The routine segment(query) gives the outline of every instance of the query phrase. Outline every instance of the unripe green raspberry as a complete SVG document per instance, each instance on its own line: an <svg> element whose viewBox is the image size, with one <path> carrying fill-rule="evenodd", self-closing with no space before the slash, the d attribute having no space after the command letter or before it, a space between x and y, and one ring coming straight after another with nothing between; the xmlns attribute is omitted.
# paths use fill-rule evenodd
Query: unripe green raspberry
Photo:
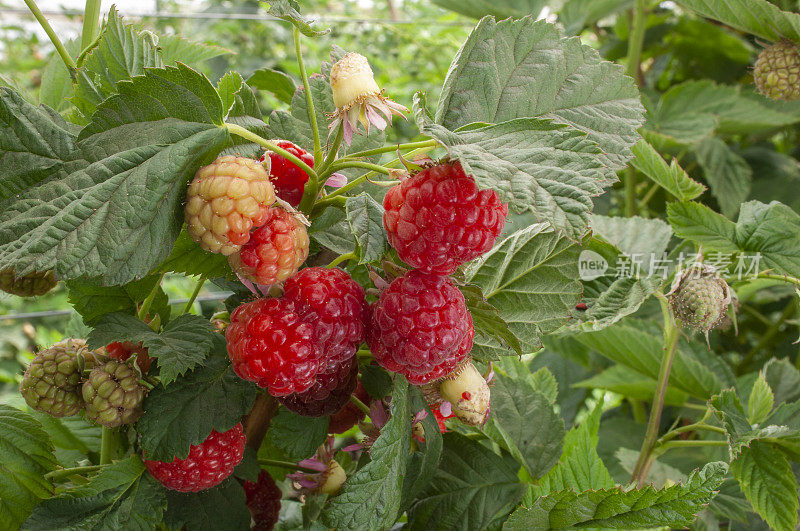
<svg viewBox="0 0 800 531"><path fill-rule="evenodd" d="M145 393L145 389L139 382L139 375L137 371L122 361L112 359L92 370L82 388L82 396L85 403L87 419L105 427L112 428L127 424L131 424L140 418L143 412L141 408Z"/></svg>
<svg viewBox="0 0 800 531"><path fill-rule="evenodd" d="M762 94L773 99L790 101L800 99L800 46L787 40L782 40L763 50L756 61L753 74L756 85Z"/></svg>
<svg viewBox="0 0 800 531"><path fill-rule="evenodd" d="M670 293L669 301L673 313L682 325L697 329L706 332L719 326L725 319L728 307L731 301L730 289L727 283L714 272L707 268L699 268L695 267L688 270L682 275Z"/></svg>
<svg viewBox="0 0 800 531"><path fill-rule="evenodd" d="M16 278L13 267L0 272L0 289L13 295L24 297L29 297L43 295L57 285L57 281L55 278L52 270L41 273L37 272L30 273Z"/></svg>
<svg viewBox="0 0 800 531"><path fill-rule="evenodd" d="M229 255L239 251L242 245L249 241L251 228L260 226L266 221L268 208L277 200L267 172L259 161L243 157L225 156L217 159L211 164L199 169L188 189L185 211L188 234L207 251Z"/></svg>
<svg viewBox="0 0 800 531"><path fill-rule="evenodd" d="M67 339L39 352L31 362L24 374L20 389L21 394L31 408L55 417L73 416L83 408L83 400L81 394L81 369L84 364L92 361L84 339Z"/></svg>

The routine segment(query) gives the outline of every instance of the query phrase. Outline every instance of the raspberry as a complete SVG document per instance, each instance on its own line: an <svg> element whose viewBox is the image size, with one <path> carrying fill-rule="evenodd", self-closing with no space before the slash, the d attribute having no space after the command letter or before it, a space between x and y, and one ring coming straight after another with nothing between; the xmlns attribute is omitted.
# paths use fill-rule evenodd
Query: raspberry
<svg viewBox="0 0 800 531"><path fill-rule="evenodd" d="M58 284L55 278L52 270L41 273L35 272L25 275L17 277L13 268L0 271L0 289L13 295L24 297L29 297L42 295L48 292Z"/></svg>
<svg viewBox="0 0 800 531"><path fill-rule="evenodd" d="M680 276L669 295L669 300L672 311L683 325L706 332L721 325L725 320L727 309L731 301L730 289L727 283L710 268L700 266L689 269Z"/></svg>
<svg viewBox="0 0 800 531"><path fill-rule="evenodd" d="M122 361L127 361L134 353L136 356L136 362L143 375L147 373L152 365L153 359L148 354L148 350L140 344L135 344L129 341L122 342L113 342L106 347L106 351L110 358Z"/></svg>
<svg viewBox="0 0 800 531"><path fill-rule="evenodd" d="M291 161L275 152L267 150L260 160L265 162L267 155L270 160L270 177L276 193L279 197L293 206L297 207L301 201L304 192L304 188L309 179L308 175ZM280 140L273 142L279 147L296 156L312 168L314 167L314 160L313 156L298 146L287 140Z"/></svg>
<svg viewBox="0 0 800 531"><path fill-rule="evenodd" d="M242 245L249 241L251 228L261 226L267 218L267 208L275 202L275 194L266 171L258 161L242 157L225 156L217 159L213 163L198 170L188 189L185 211L188 234L206 250L226 255L230 255L238 251Z"/></svg>
<svg viewBox="0 0 800 531"><path fill-rule="evenodd" d="M283 396L293 393L302 393L313 385L320 367L320 357L313 341L313 324L305 321L292 301L281 298L263 298L239 306L231 315L231 323L226 329L227 349L235 371L243 379L255 382L274 396Z"/></svg>
<svg viewBox="0 0 800 531"><path fill-rule="evenodd" d="M132 423L139 419L143 413L141 406L145 393L145 389L139 382L139 374L124 362L112 359L93 369L82 387L82 395L85 405L87 419L104 427L112 428Z"/></svg>
<svg viewBox="0 0 800 531"><path fill-rule="evenodd" d="M284 287L284 297L297 303L302 309L303 316L310 322L315 324L315 341L325 360L326 366L331 369L353 356L365 338L365 326L368 316L368 306L366 302L364 289L344 271L338 268L310 267L303 270L287 281Z"/></svg>
<svg viewBox="0 0 800 531"><path fill-rule="evenodd" d="M383 205L385 210L383 220L390 244L394 247L403 261L416 268L429 272L445 275L452 274L459 265L474 259L491 249L504 226L508 208L493 190L479 190L472 176L466 175L459 162L446 162L426 169L390 189L384 198Z"/></svg>
<svg viewBox="0 0 800 531"><path fill-rule="evenodd" d="M792 101L800 98L800 46L787 40L782 40L761 51L755 64L753 73L755 82L760 92L771 99Z"/></svg>
<svg viewBox="0 0 800 531"><path fill-rule="evenodd" d="M341 410L330 416L329 422L328 433L341 434L349 430L357 423L365 418L365 413L353 403L348 401ZM369 396L359 380L358 379L356 388L352 394L356 396L361 402L366 404L369 400Z"/></svg>
<svg viewBox="0 0 800 531"><path fill-rule="evenodd" d="M31 362L25 372L19 389L26 402L33 409L57 417L77 415L84 406L81 394L81 365L93 362L84 339L67 339L39 352Z"/></svg>
<svg viewBox="0 0 800 531"><path fill-rule="evenodd" d="M222 433L213 430L209 436L200 444L191 446L189 454L185 459L174 458L172 462L155 461L145 459L144 462L151 475L169 489L184 492L198 492L212 487L220 483L232 474L234 469L242 460L246 440L241 423L237 424L234 428Z"/></svg>
<svg viewBox="0 0 800 531"><path fill-rule="evenodd" d="M291 214L279 208L269 208L263 225L250 234L250 241L243 245L239 252L228 257L231 266L239 275L257 284L270 285L283 281L295 274L308 256L310 241L305 227Z"/></svg>
<svg viewBox="0 0 800 531"><path fill-rule="evenodd" d="M465 299L449 278L413 270L402 277L398 277L382 292L379 300L372 305L368 341L373 355L378 364L390 371L402 374L414 385L420 385L439 378L453 371L472 349L474 333L472 318L466 307Z"/></svg>
<svg viewBox="0 0 800 531"><path fill-rule="evenodd" d="M273 529L279 518L279 514L281 506L282 492L269 473L265 470L261 470L258 476L257 482L244 482L243 486L246 496L246 504L251 513L253 524L251 528L256 531L269 531Z"/></svg>
<svg viewBox="0 0 800 531"><path fill-rule="evenodd" d="M358 381L358 360L354 357L335 366L328 372L318 374L315 382L309 389L301 393L296 393L277 399L290 410L303 416L318 417L330 415L339 411L349 402L349 398L355 388Z"/></svg>

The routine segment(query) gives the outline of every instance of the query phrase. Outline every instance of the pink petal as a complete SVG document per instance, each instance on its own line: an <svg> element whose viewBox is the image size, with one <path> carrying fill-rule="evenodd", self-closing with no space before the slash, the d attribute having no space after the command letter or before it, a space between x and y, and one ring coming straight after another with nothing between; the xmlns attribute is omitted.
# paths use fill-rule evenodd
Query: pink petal
<svg viewBox="0 0 800 531"><path fill-rule="evenodd" d="M345 142L348 147L352 142L354 132L352 123L345 117L343 120L343 138Z"/></svg>
<svg viewBox="0 0 800 531"><path fill-rule="evenodd" d="M312 489L316 488L319 484L319 482L311 479L306 478L302 478L295 481L303 487L308 489Z"/></svg>
<svg viewBox="0 0 800 531"><path fill-rule="evenodd" d="M354 452L358 451L362 449L361 445L357 443L355 443L342 448L342 451L349 452Z"/></svg>
<svg viewBox="0 0 800 531"><path fill-rule="evenodd" d="M340 173L332 173L325 183L325 186L336 188L340 188L345 185L348 181L346 176Z"/></svg>
<svg viewBox="0 0 800 531"><path fill-rule="evenodd" d="M262 295L261 294L256 288L254 283L247 279L237 274L237 276L242 284L247 288L254 294L258 296Z"/></svg>
<svg viewBox="0 0 800 531"><path fill-rule="evenodd" d="M452 404L448 401L445 400L440 404L439 409L440 414L444 417L448 417L452 415Z"/></svg>
<svg viewBox="0 0 800 531"><path fill-rule="evenodd" d="M426 410L421 410L415 414L413 421L413 423L416 423L421 421L425 419L428 415L428 414Z"/></svg>
<svg viewBox="0 0 800 531"><path fill-rule="evenodd" d="M318 460L313 458L309 458L298 462L298 465L307 468L313 469L321 472L327 470L327 465Z"/></svg>
<svg viewBox="0 0 800 531"><path fill-rule="evenodd" d="M370 417L376 427L380 429L388 422L388 414L381 400L377 400L371 404L370 409Z"/></svg>
<svg viewBox="0 0 800 531"><path fill-rule="evenodd" d="M378 113L372 106L366 106L366 112L368 121L380 130L384 130L388 124L385 118Z"/></svg>

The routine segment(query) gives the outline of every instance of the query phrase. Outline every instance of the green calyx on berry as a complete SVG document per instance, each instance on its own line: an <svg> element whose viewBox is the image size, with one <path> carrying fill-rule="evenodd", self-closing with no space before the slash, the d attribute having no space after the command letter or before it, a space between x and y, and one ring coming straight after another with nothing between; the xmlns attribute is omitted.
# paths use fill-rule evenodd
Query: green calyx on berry
<svg viewBox="0 0 800 531"><path fill-rule="evenodd" d="M82 387L82 395L85 405L87 419L97 424L110 428L132 423L139 419L143 413L141 406L145 395L145 388L139 383L139 373L129 365L119 360L111 359L92 370Z"/></svg>
<svg viewBox="0 0 800 531"><path fill-rule="evenodd" d="M800 46L787 40L782 40L761 51L755 64L753 74L756 85L762 94L773 99L791 101L800 99Z"/></svg>
<svg viewBox="0 0 800 531"><path fill-rule="evenodd" d="M4 291L13 295L24 297L30 297L42 295L48 292L57 285L57 281L52 270L43 272L34 272L17 277L13 268L0 271L0 290Z"/></svg>
<svg viewBox="0 0 800 531"><path fill-rule="evenodd" d="M715 269L709 266L700 265L689 268L678 277L669 294L669 303L673 314L682 325L702 331L707 332L723 324L732 298L731 290L726 281L719 276Z"/></svg>
<svg viewBox="0 0 800 531"><path fill-rule="evenodd" d="M479 426L484 424L489 414L491 402L491 394L487 381L471 362L467 361L441 381L439 385L439 393L442 399L450 402L453 414L465 424Z"/></svg>
<svg viewBox="0 0 800 531"><path fill-rule="evenodd" d="M20 391L26 402L33 409L57 417L75 416L84 406L81 392L82 370L86 364L93 363L94 359L87 347L84 339L66 339L38 353L29 365L23 376Z"/></svg>

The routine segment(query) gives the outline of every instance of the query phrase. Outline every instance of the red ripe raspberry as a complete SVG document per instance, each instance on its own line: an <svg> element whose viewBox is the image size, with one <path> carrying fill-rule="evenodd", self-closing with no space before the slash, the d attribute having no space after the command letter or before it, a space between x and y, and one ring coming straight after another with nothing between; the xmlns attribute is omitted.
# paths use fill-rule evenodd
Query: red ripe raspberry
<svg viewBox="0 0 800 531"><path fill-rule="evenodd" d="M336 413L330 416L328 432L334 434L340 434L346 432L357 423L365 418L365 413L353 403L348 401L343 408ZM367 404L370 398L363 386L360 380L358 379L356 389L352 394L356 396L362 403Z"/></svg>
<svg viewBox="0 0 800 531"><path fill-rule="evenodd" d="M330 371L318 374L315 382L308 390L302 393L295 393L277 399L289 409L303 416L318 417L330 415L337 412L349 402L349 398L355 388L358 381L358 362L354 356L351 360L347 360L336 365Z"/></svg>
<svg viewBox="0 0 800 531"><path fill-rule="evenodd" d="M129 341L122 342L113 342L106 347L106 351L110 358L117 359L121 361L127 361L132 355L136 354L136 362L143 374L147 373L152 365L153 359L148 354L148 350L141 345L141 343L136 344Z"/></svg>
<svg viewBox="0 0 800 531"><path fill-rule="evenodd" d="M426 169L390 189L384 198L383 205L385 210L383 220L390 244L394 247L403 261L414 267L428 272L446 275L453 273L459 265L474 259L491 249L504 226L509 207L500 201L498 194L492 190L479 190L473 177L465 174L459 162L446 162Z"/></svg>
<svg viewBox="0 0 800 531"><path fill-rule="evenodd" d="M472 347L474 334L473 322L462 294L448 277L428 274L418 270L414 270L396 279L382 292L379 300L372 305L368 341L376 362L387 370L403 374L413 385L420 385L449 374L464 360Z"/></svg>
<svg viewBox="0 0 800 531"><path fill-rule="evenodd" d="M270 159L270 177L278 197L297 207L301 201L304 192L304 188L309 178L307 174L292 162L286 158L272 151L266 151L260 160L264 161L268 155ZM279 147L298 157L310 167L314 168L314 157L303 149L289 141L281 140L274 143Z"/></svg>
<svg viewBox="0 0 800 531"><path fill-rule="evenodd" d="M314 326L302 318L296 306L292 301L282 298L263 298L239 306L231 315L231 323L226 329L227 349L235 371L243 379L255 382L274 396L283 396L293 393L301 393L309 389L315 382L320 366L319 355L313 340Z"/></svg>
<svg viewBox="0 0 800 531"><path fill-rule="evenodd" d="M368 316L368 306L366 302L364 289L344 271L338 268L310 267L303 270L288 280L284 287L284 297L297 303L306 319L315 324L315 340L329 370L353 356L365 338L365 327Z"/></svg>
<svg viewBox="0 0 800 531"><path fill-rule="evenodd" d="M243 486L246 496L246 504L251 513L253 524L252 529L256 531L269 531L273 529L279 518L279 514L281 506L282 492L269 473L265 470L261 470L258 476L257 482L244 482Z"/></svg>
<svg viewBox="0 0 800 531"><path fill-rule="evenodd" d="M183 492L198 492L215 486L231 475L234 469L242 460L246 440L241 423L237 424L234 428L222 433L214 431L200 444L191 446L189 454L185 460L176 458L171 462L154 461L145 459L144 462L150 474L167 488Z"/></svg>
<svg viewBox="0 0 800 531"><path fill-rule="evenodd" d="M310 242L305 226L291 214L279 208L269 208L265 223L250 234L250 239L241 249L239 253L229 256L228 260L232 268L241 276L258 284L271 285L285 280L295 274L308 256Z"/></svg>

